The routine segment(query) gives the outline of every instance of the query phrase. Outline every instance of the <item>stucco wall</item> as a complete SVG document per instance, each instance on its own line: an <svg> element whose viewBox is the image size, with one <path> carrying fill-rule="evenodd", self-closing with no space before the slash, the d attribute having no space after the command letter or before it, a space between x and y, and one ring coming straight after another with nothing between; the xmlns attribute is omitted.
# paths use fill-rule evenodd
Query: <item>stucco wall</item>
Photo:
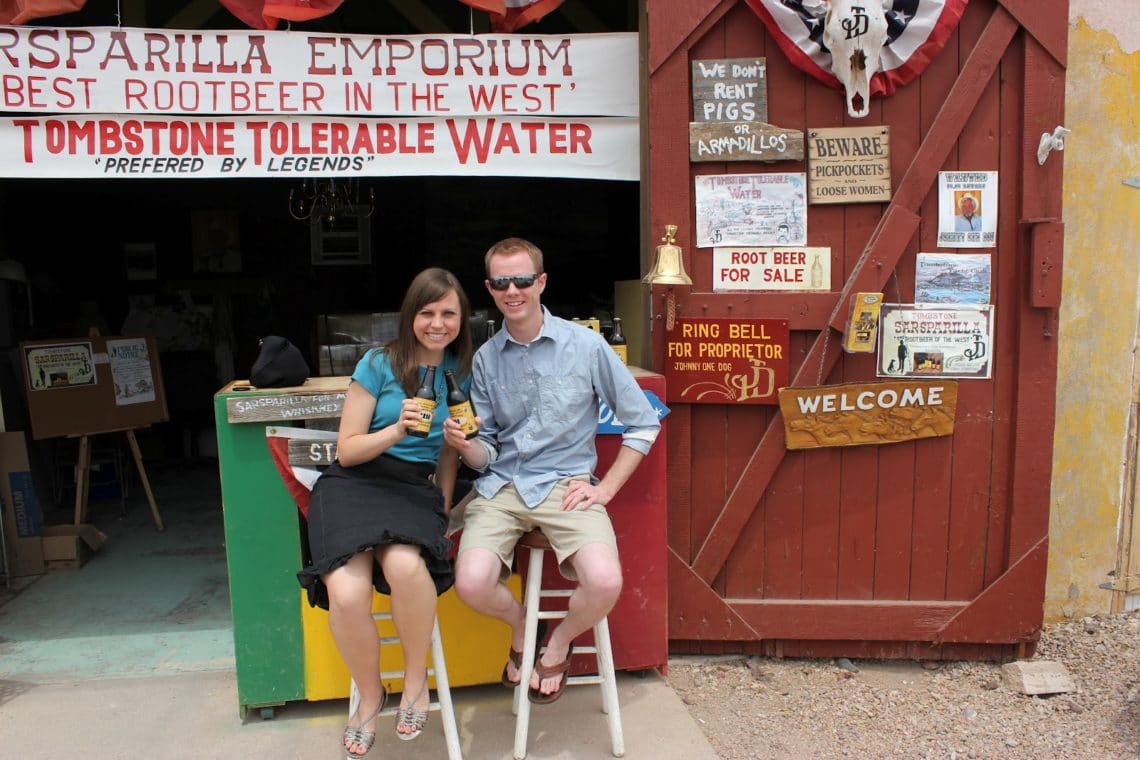
<svg viewBox="0 0 1140 760"><path fill-rule="evenodd" d="M1091 0L1071 0L1065 126L1073 130L1065 144L1064 214L1066 229L1056 426L1051 504L1050 551L1045 607L1046 620L1108 612L1111 594L1099 588L1115 565L1122 503L1128 420L1138 317L1138 284L1140 280L1140 190L1122 184L1125 177L1140 177L1140 111L1136 94L1140 84L1140 0L1108 4Z"/></svg>

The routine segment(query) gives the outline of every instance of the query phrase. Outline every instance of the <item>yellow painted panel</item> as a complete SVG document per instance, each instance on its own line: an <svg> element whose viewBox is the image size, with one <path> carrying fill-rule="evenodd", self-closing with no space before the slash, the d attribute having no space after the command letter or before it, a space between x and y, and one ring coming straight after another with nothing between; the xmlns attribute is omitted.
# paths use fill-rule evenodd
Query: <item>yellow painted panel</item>
<svg viewBox="0 0 1140 760"><path fill-rule="evenodd" d="M1140 238L1139 190L1122 183L1125 178L1140 176L1140 142L1137 138L1136 92L1140 78L1140 51L1124 51L1113 32L1092 29L1081 19L1069 28L1065 126L1073 129L1059 158L1064 160L1064 215L1066 230L1052 486L1050 510L1050 550L1045 602L1045 621L1108 613L1112 594L1100 588L1117 562L1117 529L1121 513L1136 337Z"/></svg>
<svg viewBox="0 0 1140 760"><path fill-rule="evenodd" d="M510 643L509 628L496 620L477 613L458 599L452 588L440 597L438 611L440 628L450 685L455 687L499 682ZM304 650L305 698L310 701L344 698L349 696L350 676L337 650L328 625L328 612L310 607L302 590L298 598L301 609ZM381 650L381 669L387 671L402 670L402 652L398 646L387 646ZM388 611L390 599L375 593L373 603L373 612ZM382 636L395 636L395 630L391 621L378 621L377 625ZM521 598L521 582L518 575L513 575L507 583L517 598ZM395 693L402 689L402 678L384 681L384 688Z"/></svg>

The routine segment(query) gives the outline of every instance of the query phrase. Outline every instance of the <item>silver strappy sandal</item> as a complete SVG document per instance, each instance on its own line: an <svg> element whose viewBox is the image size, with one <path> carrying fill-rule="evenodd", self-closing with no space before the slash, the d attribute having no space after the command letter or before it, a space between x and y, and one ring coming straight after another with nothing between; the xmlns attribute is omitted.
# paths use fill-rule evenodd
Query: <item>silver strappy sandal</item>
<svg viewBox="0 0 1140 760"><path fill-rule="evenodd" d="M362 760L372 747L375 740L375 731L368 731L363 729L364 725L377 718L383 709L387 698L387 691L382 689L380 702L374 713L369 717L361 721L359 726L345 725L342 744L348 760ZM364 746L364 752L357 754L347 749L348 744L359 744ZM359 705L354 715L359 714Z"/></svg>
<svg viewBox="0 0 1140 760"><path fill-rule="evenodd" d="M420 710L415 708L415 704L428 688L428 681L425 675L423 685L408 707L401 707L398 712L398 718L396 724L396 734L402 741L410 741L420 736L427 722L429 710ZM402 732L399 728L412 728L409 732Z"/></svg>

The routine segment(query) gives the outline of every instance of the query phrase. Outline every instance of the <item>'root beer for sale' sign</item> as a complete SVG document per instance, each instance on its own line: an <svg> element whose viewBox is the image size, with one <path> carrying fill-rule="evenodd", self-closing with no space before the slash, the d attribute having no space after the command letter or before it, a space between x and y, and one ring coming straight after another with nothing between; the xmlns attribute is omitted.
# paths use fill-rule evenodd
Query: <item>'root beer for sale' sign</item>
<svg viewBox="0 0 1140 760"><path fill-rule="evenodd" d="M769 319L720 319L678 318L673 330L667 334L665 369L668 402L719 404L778 404L778 388L787 386L789 370L789 329L787 320Z"/></svg>

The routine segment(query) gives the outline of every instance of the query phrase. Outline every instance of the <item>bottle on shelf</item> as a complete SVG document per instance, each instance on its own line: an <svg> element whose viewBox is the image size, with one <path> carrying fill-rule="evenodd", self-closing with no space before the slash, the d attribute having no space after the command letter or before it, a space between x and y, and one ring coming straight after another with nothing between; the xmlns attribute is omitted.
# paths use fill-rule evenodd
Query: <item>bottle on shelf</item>
<svg viewBox="0 0 1140 760"><path fill-rule="evenodd" d="M414 398L420 409L420 419L416 426L408 430L408 435L420 438L425 438L429 435L437 400L437 396L435 388L435 373L437 368L433 365L428 365L420 385L415 394Z"/></svg>
<svg viewBox="0 0 1140 760"><path fill-rule="evenodd" d="M496 333L496 324L494 320L487 320L486 325L485 337L485 341L489 341Z"/></svg>
<svg viewBox="0 0 1140 760"><path fill-rule="evenodd" d="M450 417L455 420L463 431L467 439L474 438L479 429L475 419L475 411L467 395L460 389L452 370L445 370L444 375L447 387L447 404Z"/></svg>
<svg viewBox="0 0 1140 760"><path fill-rule="evenodd" d="M614 317L613 322L613 326L609 341L610 346L620 358L623 364L628 364L628 349L622 326L622 321L620 317Z"/></svg>

